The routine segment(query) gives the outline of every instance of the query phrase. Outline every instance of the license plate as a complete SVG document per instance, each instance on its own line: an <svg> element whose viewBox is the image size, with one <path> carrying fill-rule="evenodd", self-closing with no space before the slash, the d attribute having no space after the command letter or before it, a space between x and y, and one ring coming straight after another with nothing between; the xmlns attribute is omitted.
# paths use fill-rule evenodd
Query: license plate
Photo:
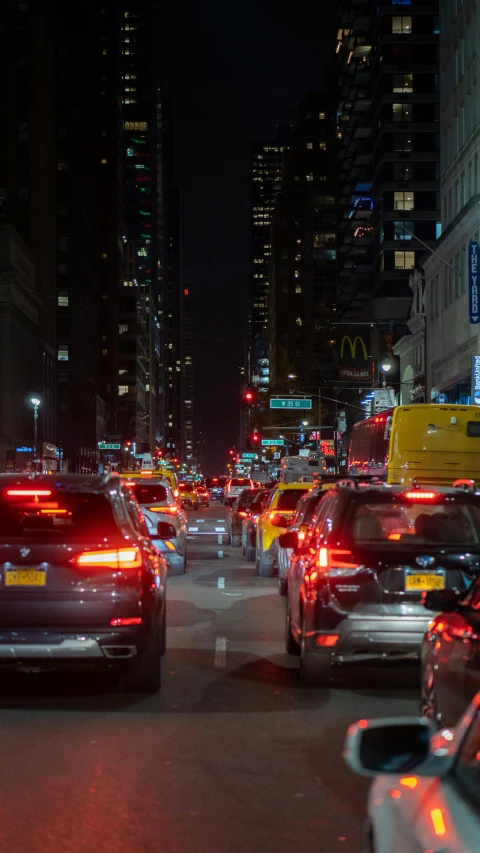
<svg viewBox="0 0 480 853"><path fill-rule="evenodd" d="M37 587L46 585L46 572L38 569L17 569L15 570L7 570L5 573L5 586L11 587L24 586L35 586Z"/></svg>
<svg viewBox="0 0 480 853"><path fill-rule="evenodd" d="M422 591L441 590L445 588L445 579L443 575L430 574L426 573L412 573L405 576L405 591Z"/></svg>

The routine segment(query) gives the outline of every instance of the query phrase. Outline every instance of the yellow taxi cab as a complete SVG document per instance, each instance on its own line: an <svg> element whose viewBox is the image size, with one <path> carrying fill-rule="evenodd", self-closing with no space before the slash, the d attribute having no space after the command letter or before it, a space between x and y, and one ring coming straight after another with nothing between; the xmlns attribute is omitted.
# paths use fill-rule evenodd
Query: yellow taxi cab
<svg viewBox="0 0 480 853"><path fill-rule="evenodd" d="M294 514L297 503L303 495L312 488L312 484L300 483L279 483L274 490L270 500L258 519L256 533L256 555L255 560L257 572L261 577L272 577L278 567L278 537L286 529L288 521Z"/></svg>
<svg viewBox="0 0 480 853"><path fill-rule="evenodd" d="M199 497L194 483L181 482L178 484L179 496L179 500L183 508L190 507L197 510L199 506Z"/></svg>
<svg viewBox="0 0 480 853"><path fill-rule="evenodd" d="M179 493L177 480L174 472L164 469L157 469L153 470L144 470L126 471L121 473L120 476L125 479L138 481L145 480L164 480L169 484L176 499L179 499Z"/></svg>

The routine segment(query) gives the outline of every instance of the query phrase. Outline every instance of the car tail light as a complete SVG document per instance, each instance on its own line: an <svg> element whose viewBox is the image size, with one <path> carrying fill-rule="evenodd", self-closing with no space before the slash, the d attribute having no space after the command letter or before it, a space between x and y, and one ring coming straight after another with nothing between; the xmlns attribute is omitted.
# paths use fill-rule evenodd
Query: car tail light
<svg viewBox="0 0 480 853"><path fill-rule="evenodd" d="M416 490L412 491L405 492L405 498L408 500L417 501L425 501L434 500L439 497L438 493L430 491L423 491Z"/></svg>
<svg viewBox="0 0 480 853"><path fill-rule="evenodd" d="M126 482L124 485L128 488L135 488L136 484L135 482Z"/></svg>
<svg viewBox="0 0 480 853"><path fill-rule="evenodd" d="M152 506L148 507L148 511L170 514L174 515L178 514L178 507L173 505L167 506L161 506L155 505L157 506Z"/></svg>
<svg viewBox="0 0 480 853"><path fill-rule="evenodd" d="M130 626L139 625L142 623L142 618L138 617L127 617L125 618L115 618L111 619L110 624L111 627L126 627Z"/></svg>
<svg viewBox="0 0 480 853"><path fill-rule="evenodd" d="M247 517L247 512L243 511L238 511L238 513L237 513L239 517Z"/></svg>
<svg viewBox="0 0 480 853"><path fill-rule="evenodd" d="M180 490L176 489L174 491L174 497L177 498L179 497L179 491Z"/></svg>
<svg viewBox="0 0 480 853"><path fill-rule="evenodd" d="M435 834L439 837L446 835L446 828L442 808L435 808L430 811L430 816L432 824Z"/></svg>
<svg viewBox="0 0 480 853"><path fill-rule="evenodd" d="M51 490L43 489L8 489L7 492L7 496L12 497L22 497L26 496L31 497L42 497L51 496L52 493Z"/></svg>
<svg viewBox="0 0 480 853"><path fill-rule="evenodd" d="M317 636L316 641L316 645L323 647L333 647L337 643L339 639L339 635L323 635Z"/></svg>
<svg viewBox="0 0 480 853"><path fill-rule="evenodd" d="M76 558L77 565L83 568L87 567L119 569L132 569L141 568L142 564L142 558L139 549L135 547L130 548L110 549L95 551L85 551Z"/></svg>
<svg viewBox="0 0 480 853"><path fill-rule="evenodd" d="M345 558L353 556L351 550L338 549L334 549L321 546L317 562L317 566L323 569L353 569L358 567L358 564L346 560Z"/></svg>

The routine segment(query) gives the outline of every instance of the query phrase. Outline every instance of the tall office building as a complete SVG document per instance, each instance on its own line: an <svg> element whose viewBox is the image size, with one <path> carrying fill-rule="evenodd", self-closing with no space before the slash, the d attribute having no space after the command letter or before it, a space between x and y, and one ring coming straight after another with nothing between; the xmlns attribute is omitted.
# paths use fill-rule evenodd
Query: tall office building
<svg viewBox="0 0 480 853"><path fill-rule="evenodd" d="M184 426L182 432L183 439L182 452L182 457L188 464L196 463L195 454L194 429L194 378L193 353L194 299L191 286L187 284L183 291L184 334L183 357L184 401Z"/></svg>
<svg viewBox="0 0 480 853"><path fill-rule="evenodd" d="M344 321L373 322L372 357L389 355L396 336L403 333L411 302L409 277L424 251L424 244L433 245L439 230L439 164L440 154L438 72L438 1L432 0L419 4L406 0L394 3L375 0L340 0L337 43L338 105L339 244L340 309ZM387 340L390 352L382 351Z"/></svg>
<svg viewBox="0 0 480 853"><path fill-rule="evenodd" d="M257 385L267 385L269 381L268 327L269 317L269 284L271 260L271 228L275 199L281 188L282 175L283 152L290 136L290 128L278 128L275 141L254 143L252 147L251 160L252 244L252 276L250 292L248 325L249 355L250 361L247 380Z"/></svg>
<svg viewBox="0 0 480 853"><path fill-rule="evenodd" d="M332 97L321 93L309 95L301 104L290 144L284 155L284 167L281 191L276 198L272 229L272 258L270 276L269 333L270 378L272 385L286 386L289 374L295 375L295 387L308 389L328 381L332 375L332 352L330 324L335 318L336 292L336 230L335 127Z"/></svg>
<svg viewBox="0 0 480 853"><path fill-rule="evenodd" d="M164 187L166 203L166 255L164 312L165 334L165 411L166 423L165 427L166 439L165 444L166 454L172 458L180 457L184 448L185 402L184 341L184 296L181 239L181 200L179 191L173 184L171 172L167 171Z"/></svg>

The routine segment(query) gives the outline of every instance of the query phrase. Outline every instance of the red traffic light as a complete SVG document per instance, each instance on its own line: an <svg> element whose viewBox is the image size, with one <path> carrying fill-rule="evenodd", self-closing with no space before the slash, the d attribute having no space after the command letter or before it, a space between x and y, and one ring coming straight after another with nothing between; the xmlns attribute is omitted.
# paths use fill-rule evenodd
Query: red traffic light
<svg viewBox="0 0 480 853"><path fill-rule="evenodd" d="M229 450L229 455L232 456L236 455L235 454L234 450L232 449Z"/></svg>
<svg viewBox="0 0 480 853"><path fill-rule="evenodd" d="M247 388L243 394L243 402L247 405L253 405L256 400L256 388Z"/></svg>
<svg viewBox="0 0 480 853"><path fill-rule="evenodd" d="M260 436L257 434L259 433L253 433L251 438L252 442L252 443L257 444L260 440Z"/></svg>
<svg viewBox="0 0 480 853"><path fill-rule="evenodd" d="M126 441L125 443L127 447L130 447L132 444L132 442L130 441Z"/></svg>
<svg viewBox="0 0 480 853"><path fill-rule="evenodd" d="M245 394L245 400L248 401L252 401L253 399L253 393L249 391L248 390Z"/></svg>

